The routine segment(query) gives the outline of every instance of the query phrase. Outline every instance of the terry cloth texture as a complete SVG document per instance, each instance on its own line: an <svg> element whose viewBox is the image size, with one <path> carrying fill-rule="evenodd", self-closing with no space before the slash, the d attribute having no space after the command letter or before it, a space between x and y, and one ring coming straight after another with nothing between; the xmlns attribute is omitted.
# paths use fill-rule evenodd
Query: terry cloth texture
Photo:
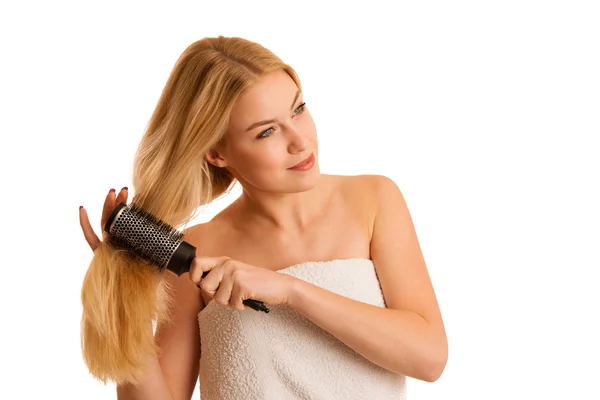
<svg viewBox="0 0 600 400"><path fill-rule="evenodd" d="M202 400L235 400L246 399L269 400L297 400L406 399L406 377L386 370L367 360L333 336L287 306L269 305L270 313L259 312L248 307L242 312L212 301L198 315L202 348L200 366L200 391ZM386 306L372 261L367 259L345 259L320 262L308 262L281 269L279 273L288 274L343 296L380 307Z"/></svg>

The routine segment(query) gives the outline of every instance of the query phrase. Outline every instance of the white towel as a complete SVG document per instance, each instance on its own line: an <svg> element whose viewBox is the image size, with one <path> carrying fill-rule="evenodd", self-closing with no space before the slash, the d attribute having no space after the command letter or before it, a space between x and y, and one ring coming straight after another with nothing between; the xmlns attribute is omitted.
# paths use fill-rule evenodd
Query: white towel
<svg viewBox="0 0 600 400"><path fill-rule="evenodd" d="M200 365L200 391L202 400L235 400L246 399L267 400L308 399L312 400L391 399L405 399L406 377L386 370L370 362L330 334L287 306L269 306L271 312L267 314L247 308L243 311L238 311L211 301L199 314L199 320L202 350ZM372 261L367 259L345 259L321 262L308 262L288 267L277 271L293 276L349 298L380 307L386 307Z"/></svg>

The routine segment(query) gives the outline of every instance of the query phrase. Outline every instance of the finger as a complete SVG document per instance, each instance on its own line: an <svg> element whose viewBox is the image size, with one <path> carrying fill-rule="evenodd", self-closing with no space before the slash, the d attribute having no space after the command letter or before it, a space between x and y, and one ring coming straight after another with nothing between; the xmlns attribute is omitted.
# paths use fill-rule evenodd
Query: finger
<svg viewBox="0 0 600 400"><path fill-rule="evenodd" d="M228 257L204 257L198 256L194 258L194 259L190 267L189 278L197 285L203 280L203 276L205 272L210 272L211 270L225 261L229 259Z"/></svg>
<svg viewBox="0 0 600 400"><path fill-rule="evenodd" d="M105 225L109 218L116 205L115 202L116 198L115 189L110 189L110 190L106 197L103 208L101 220L101 229L104 230Z"/></svg>
<svg viewBox="0 0 600 400"><path fill-rule="evenodd" d="M122 203L128 204L127 203L128 193L128 189L127 187L123 187L119 192L117 196L115 201L115 205Z"/></svg>
<svg viewBox="0 0 600 400"><path fill-rule="evenodd" d="M225 305L229 305L232 289L233 291L233 280L226 276L219 283L215 294L209 293L213 298L217 304ZM204 290L203 284L201 283L202 290Z"/></svg>
<svg viewBox="0 0 600 400"><path fill-rule="evenodd" d="M214 296L223 282L226 275L231 280L231 271L235 266L235 262L228 257L219 257L217 258L201 258L197 261L198 271L194 273L199 275L199 271L203 270L205 271L200 280L198 287L210 295ZM228 298L223 300L223 304L227 304ZM228 296L231 289L228 289L227 296Z"/></svg>
<svg viewBox="0 0 600 400"><path fill-rule="evenodd" d="M222 282L223 278L223 269L217 267L213 268L207 276L196 283L197 287L199 288L212 297L217 293Z"/></svg>
<svg viewBox="0 0 600 400"><path fill-rule="evenodd" d="M243 304L243 300L245 300L244 294L244 290L240 284L236 284L233 288L230 295L229 302L229 306L237 310L241 311L245 309L245 305Z"/></svg>
<svg viewBox="0 0 600 400"><path fill-rule="evenodd" d="M85 238L88 243L93 251L97 249L101 243L100 239L98 237L95 233L89 221L89 219L86 209L80 206L79 214L80 224Z"/></svg>

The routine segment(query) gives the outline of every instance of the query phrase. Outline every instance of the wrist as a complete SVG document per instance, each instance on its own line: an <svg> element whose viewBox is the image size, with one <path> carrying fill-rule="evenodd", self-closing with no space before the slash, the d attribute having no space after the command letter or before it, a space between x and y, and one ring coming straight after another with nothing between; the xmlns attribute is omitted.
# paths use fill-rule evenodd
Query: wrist
<svg viewBox="0 0 600 400"><path fill-rule="evenodd" d="M297 278L288 275L288 280L286 300L286 305L294 309L301 300L300 297L302 292L301 287L304 282Z"/></svg>

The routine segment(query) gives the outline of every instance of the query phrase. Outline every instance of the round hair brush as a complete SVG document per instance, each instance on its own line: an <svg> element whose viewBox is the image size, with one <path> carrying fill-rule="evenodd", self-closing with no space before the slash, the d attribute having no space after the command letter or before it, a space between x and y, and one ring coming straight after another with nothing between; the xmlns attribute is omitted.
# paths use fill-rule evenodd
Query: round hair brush
<svg viewBox="0 0 600 400"><path fill-rule="evenodd" d="M111 237L117 245L127 249L156 266L162 273L165 269L179 276L189 271L196 254L196 248L184 240L181 232L135 205L128 206L124 203L119 203L108 219L104 229ZM246 299L242 303L256 310L268 313L269 309L262 302L251 299ZM205 271L202 277L204 278L210 271Z"/></svg>

